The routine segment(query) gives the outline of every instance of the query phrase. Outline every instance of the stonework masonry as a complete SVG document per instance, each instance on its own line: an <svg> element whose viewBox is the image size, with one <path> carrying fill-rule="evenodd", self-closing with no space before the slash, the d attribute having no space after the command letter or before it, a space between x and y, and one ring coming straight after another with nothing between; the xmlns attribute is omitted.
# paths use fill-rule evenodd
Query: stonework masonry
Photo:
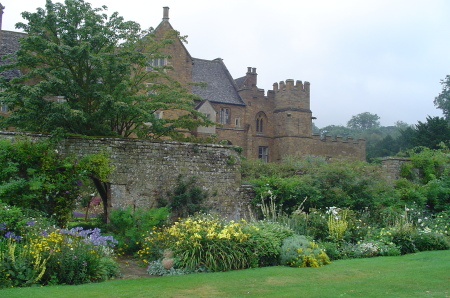
<svg viewBox="0 0 450 298"><path fill-rule="evenodd" d="M382 167L383 171L388 178L392 181L400 178L401 168L404 163L407 163L411 161L410 159L406 158L387 157L387 158L382 159Z"/></svg>
<svg viewBox="0 0 450 298"><path fill-rule="evenodd" d="M171 142L161 142L137 139L101 138L84 138L72 137L61 142L59 150L63 154L71 154L78 156L104 151L108 152L112 164L115 168L109 178L110 192L108 207L108 214L112 208L122 208L130 205L138 207L150 208L157 206L157 198L165 195L175 187L178 175L186 177L196 177L197 185L209 194L206 205L209 210L216 212L230 219L246 218L248 214L248 207L251 197L249 187L241 187L240 159L237 153L228 146L209 144L202 144ZM2 131L0 135L1 138L15 139L20 133ZM47 136L38 134L27 134L32 138L42 138Z"/></svg>

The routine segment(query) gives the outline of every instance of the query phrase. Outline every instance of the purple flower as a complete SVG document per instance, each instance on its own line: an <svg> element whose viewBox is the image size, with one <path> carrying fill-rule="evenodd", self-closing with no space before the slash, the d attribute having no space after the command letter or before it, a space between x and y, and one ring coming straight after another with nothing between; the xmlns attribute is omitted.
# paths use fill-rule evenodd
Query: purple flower
<svg viewBox="0 0 450 298"><path fill-rule="evenodd" d="M16 241L18 241L22 240L22 237L17 235L14 234L16 233L9 231L5 233L4 237L12 239Z"/></svg>
<svg viewBox="0 0 450 298"><path fill-rule="evenodd" d="M6 228L6 223L2 222L0 224L0 230L5 230Z"/></svg>
<svg viewBox="0 0 450 298"><path fill-rule="evenodd" d="M30 226L30 225L34 225L35 223L35 221L31 220L27 221L26 224Z"/></svg>
<svg viewBox="0 0 450 298"><path fill-rule="evenodd" d="M77 180L76 183L76 185L80 187L81 185L82 187L82 182L79 180Z"/></svg>
<svg viewBox="0 0 450 298"><path fill-rule="evenodd" d="M46 231L41 231L40 230L39 235L46 237L48 234Z"/></svg>
<svg viewBox="0 0 450 298"><path fill-rule="evenodd" d="M70 191L68 190L66 191L64 192L66 193L70 193Z"/></svg>

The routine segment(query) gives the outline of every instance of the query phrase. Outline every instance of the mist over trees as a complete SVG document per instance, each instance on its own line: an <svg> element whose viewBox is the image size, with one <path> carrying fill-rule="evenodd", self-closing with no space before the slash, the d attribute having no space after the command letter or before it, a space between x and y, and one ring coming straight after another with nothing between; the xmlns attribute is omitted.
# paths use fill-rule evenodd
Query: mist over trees
<svg viewBox="0 0 450 298"><path fill-rule="evenodd" d="M438 149L450 146L450 128L448 115L450 115L450 93L449 91L450 77L447 76L442 93L436 98L435 103L439 100L439 107L443 110L445 117L435 117L427 116L426 121L411 125L399 120L392 126L381 126L379 121L380 117L378 115L365 112L354 116L347 122L347 126L337 125L331 125L320 128L316 128L315 132L320 133L323 137L326 135L347 137L350 136L356 139L365 139L366 143L366 156L368 161L372 162L388 156L405 156L407 150L417 147L424 147L432 149Z"/></svg>

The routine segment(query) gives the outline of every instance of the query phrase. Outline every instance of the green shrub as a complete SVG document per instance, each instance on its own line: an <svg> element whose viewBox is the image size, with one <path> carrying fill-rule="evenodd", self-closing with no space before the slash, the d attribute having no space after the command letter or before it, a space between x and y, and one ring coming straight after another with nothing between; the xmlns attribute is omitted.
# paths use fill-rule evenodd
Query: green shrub
<svg viewBox="0 0 450 298"><path fill-rule="evenodd" d="M118 263L112 258L110 257L101 257L99 260L97 277L98 275L98 280L106 280L119 276L120 272Z"/></svg>
<svg viewBox="0 0 450 298"><path fill-rule="evenodd" d="M236 222L225 222L216 217L199 215L199 216L187 218L167 228L164 232L169 235L168 248L173 252L174 258L178 260L179 267L189 270L195 270L201 267L205 267L209 271L226 271L230 270L248 268L252 266L252 262L248 257L248 252L242 243L248 239L248 235L241 229L248 224L244 221Z"/></svg>
<svg viewBox="0 0 450 298"><path fill-rule="evenodd" d="M155 229L149 232L138 255L150 264L154 270L158 270L158 262L150 262L160 260L162 255L161 251L167 249L173 252L173 257L177 269L183 269L185 273L200 270L213 271L223 271L279 264L279 248L284 238L293 235L293 231L284 225L266 221L256 222L250 224L243 220L238 222L221 220L218 216L200 214L182 220L160 230Z"/></svg>
<svg viewBox="0 0 450 298"><path fill-rule="evenodd" d="M79 284L105 280L117 274L117 266L112 258L113 249L112 248L117 241L111 236L102 236L99 229L89 230L84 230L81 228L74 228L69 230L64 229L54 231L46 235L42 234L32 239L35 250L42 251L44 256L48 256L47 267L41 281L42 284Z"/></svg>
<svg viewBox="0 0 450 298"><path fill-rule="evenodd" d="M28 219L24 215L21 208L15 206L11 206L4 204L0 202L0 235L2 235L2 230L7 231L18 233L23 229Z"/></svg>
<svg viewBox="0 0 450 298"><path fill-rule="evenodd" d="M33 233L26 233L24 237L18 236L9 231L4 235L5 240L0 241L0 287L29 286L35 284L77 284L95 281L100 281L117 275L118 268L112 257L112 246L115 241L111 236L100 236L100 230L83 230L79 227L71 230L43 230Z"/></svg>
<svg viewBox="0 0 450 298"><path fill-rule="evenodd" d="M248 251L248 254L256 258L256 264L259 266L271 266L279 264L279 249L284 239L295 234L290 228L280 223L268 221L257 221L244 228L244 231L250 235L245 243Z"/></svg>
<svg viewBox="0 0 450 298"><path fill-rule="evenodd" d="M320 242L320 247L322 247L322 248L328 256L331 261L334 260L343 259L347 258L342 254L342 250L340 248L341 244L334 242L328 241L324 241L326 242Z"/></svg>
<svg viewBox="0 0 450 298"><path fill-rule="evenodd" d="M294 236L283 239L283 243L280 249L280 263L293 267L318 267L326 265L330 263L329 257L327 255L324 250L320 249L317 243L310 241L304 236Z"/></svg>
<svg viewBox="0 0 450 298"><path fill-rule="evenodd" d="M377 208L398 203L397 195L394 189L383 174L380 166L354 161L337 160L327 163L318 163L296 169L295 174L285 175L273 174L262 171L263 175L249 181L255 186L256 197L252 202L255 206L261 202L261 197L265 202L272 196L276 198L277 207L281 207L283 212L290 214L303 202L306 197L308 198L304 203L304 210L308 212L313 209L324 209L331 206L342 208L349 208L356 211L368 208ZM280 169L287 165L279 165Z"/></svg>
<svg viewBox="0 0 450 298"><path fill-rule="evenodd" d="M24 138L13 141L4 139L0 140L0 186L0 201L10 205L42 211L49 217L54 217L59 226L65 226L70 217L75 201L81 193L81 185L92 176L102 180L106 180L106 175L112 171L112 167L108 167L108 159L104 153L100 153L86 156L80 159L73 157L60 156L53 140L35 142L29 139Z"/></svg>
<svg viewBox="0 0 450 298"><path fill-rule="evenodd" d="M45 257L40 253L35 253L29 243L21 243L18 239L11 237L0 242L0 288L23 286L28 286L39 283L46 269L46 264L49 258L50 257Z"/></svg>
<svg viewBox="0 0 450 298"><path fill-rule="evenodd" d="M112 232L118 241L117 249L119 254L132 254L141 249L142 242L147 232L152 230L154 227L161 226L166 223L169 215L168 209L164 207L160 208L145 209L139 207L134 209L132 205L124 209L117 209L112 211L110 215L110 222L107 226L107 231Z"/></svg>
<svg viewBox="0 0 450 298"><path fill-rule="evenodd" d="M411 236L415 246L417 250L422 251L441 250L445 250L450 249L450 243L448 239L445 235L438 233L430 232L424 233L416 232Z"/></svg>
<svg viewBox="0 0 450 298"><path fill-rule="evenodd" d="M170 210L172 214L172 218L184 218L188 216L193 215L196 213L201 213L206 212L206 208L203 204L208 195L202 188L196 185L196 177L191 177L188 179L184 179L183 175L180 174L177 178L177 183L174 189L168 192L165 198L162 197L158 198L158 207L166 207Z"/></svg>

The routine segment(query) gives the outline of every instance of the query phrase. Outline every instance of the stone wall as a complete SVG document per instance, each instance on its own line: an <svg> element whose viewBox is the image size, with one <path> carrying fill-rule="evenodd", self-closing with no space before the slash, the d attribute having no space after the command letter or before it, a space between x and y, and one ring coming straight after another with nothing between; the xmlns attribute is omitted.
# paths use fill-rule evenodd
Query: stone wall
<svg viewBox="0 0 450 298"><path fill-rule="evenodd" d="M99 152L103 150L109 153L111 162L115 169L110 176L110 197L109 208L119 208L131 205L148 208L157 206L156 199L167 194L176 184L177 178L180 174L188 178L194 176L197 180L197 185L209 194L206 204L209 209L231 219L245 218L248 213L248 203L251 198L248 195L248 191L241 191L240 159L237 153L228 146L212 144L201 144L170 142L163 142L135 139L105 138L77 138L73 137L63 141L60 145L61 152L73 154L77 156ZM11 132L0 132L0 137L13 139L19 134ZM30 134L29 136L35 138L45 137L44 135Z"/></svg>
<svg viewBox="0 0 450 298"><path fill-rule="evenodd" d="M382 159L382 167L383 171L385 174L391 181L400 178L400 174L402 165L406 162L410 162L411 160L407 158L386 157L388 158L386 158Z"/></svg>

